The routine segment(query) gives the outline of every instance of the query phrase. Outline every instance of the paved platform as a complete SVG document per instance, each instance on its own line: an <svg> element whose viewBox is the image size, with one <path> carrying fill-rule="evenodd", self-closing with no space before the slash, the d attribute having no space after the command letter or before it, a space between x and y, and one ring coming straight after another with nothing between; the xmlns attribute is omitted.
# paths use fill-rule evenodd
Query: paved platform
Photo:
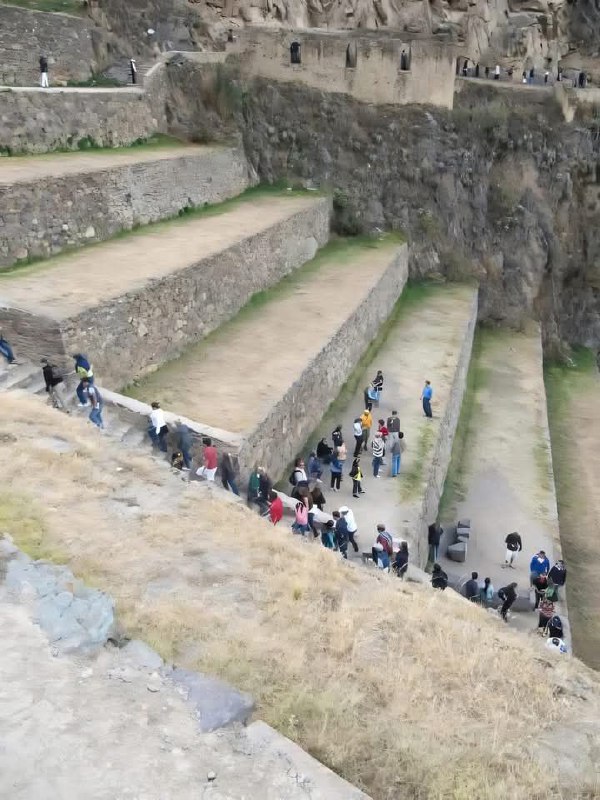
<svg viewBox="0 0 600 800"><path fill-rule="evenodd" d="M171 221L134 232L120 239L25 267L0 277L0 303L34 313L43 313L56 319L63 319L125 294L144 288L147 284L189 267L197 261L219 253L323 201L304 195L268 196L243 201L221 214L210 214Z"/></svg>
<svg viewBox="0 0 600 800"><path fill-rule="evenodd" d="M138 147L105 149L67 153L62 152L0 158L0 185L37 181L50 178L64 178L69 176L103 171L124 166L130 166L155 161L162 161L185 156L198 156L218 152L224 149L216 146L172 143L173 145L151 145Z"/></svg>
<svg viewBox="0 0 600 800"><path fill-rule="evenodd" d="M470 517L472 533L465 563L458 564L442 556L439 560L450 573L465 577L473 570L478 571L481 578L490 577L496 589L512 581L517 581L520 594L527 595L529 588L529 561L537 551L544 548L552 564L561 555L544 386L542 344L538 327L532 323L528 333L515 333L503 330L481 331L481 350L474 365L478 372L478 383L460 471L461 493L449 507L450 523L461 517ZM524 550L518 556L515 569L503 569L506 533L517 530L521 534ZM514 624L534 629L537 618L532 613L513 616ZM563 605L558 612L562 618L567 610Z"/></svg>
<svg viewBox="0 0 600 800"><path fill-rule="evenodd" d="M425 288L409 287L405 291L397 317L377 355L352 382L355 389L341 397L326 416L311 439L313 445L324 435L331 444L330 433L337 424L341 424L348 451L340 493L329 490L330 471L325 470L323 485L328 511L346 504L354 511L359 531L358 542L360 550L369 550L376 536L376 525L383 522L395 537L409 541L410 562L423 567L428 553L422 525L436 519L438 501L450 456L450 450L468 364L477 310L477 288L463 285L442 285ZM385 382L379 407L373 409L374 420L388 418L393 410L398 410L406 445L400 476L391 478L391 459L388 453L378 479L373 478L371 450L361 455L364 494L358 499L352 498L352 480L348 477L354 445L352 423L364 408L363 389L375 376L378 369L383 371ZM424 417L420 397L425 379L431 380L434 391L432 407L434 416L430 421Z"/></svg>
<svg viewBox="0 0 600 800"><path fill-rule="evenodd" d="M287 450L289 459L314 425L318 414L330 403L394 304L406 279L406 247L393 238L374 247L368 243L335 243L318 255L316 259L276 288L266 302L250 307L203 342L190 348L177 360L160 368L131 389L134 396L148 402L157 399L169 410L182 413L192 419L251 437L256 459L275 471L288 463L269 450ZM281 428L277 408L281 402L293 419ZM385 298L377 298L382 286ZM323 369L317 379L313 372ZM323 396L322 405L314 399Z"/></svg>

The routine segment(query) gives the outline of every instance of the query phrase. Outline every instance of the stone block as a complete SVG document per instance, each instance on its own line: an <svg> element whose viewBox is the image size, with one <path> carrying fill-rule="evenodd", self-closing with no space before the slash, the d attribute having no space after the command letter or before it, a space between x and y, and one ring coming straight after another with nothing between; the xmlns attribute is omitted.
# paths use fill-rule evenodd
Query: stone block
<svg viewBox="0 0 600 800"><path fill-rule="evenodd" d="M459 542L448 546L447 554L450 559L457 562L463 562L466 560L467 546L466 542Z"/></svg>
<svg viewBox="0 0 600 800"><path fill-rule="evenodd" d="M457 523L457 529L462 528L470 528L471 526L471 522L470 518L462 518L464 519L460 519Z"/></svg>
<svg viewBox="0 0 600 800"><path fill-rule="evenodd" d="M175 668L171 671L166 673L173 683L184 691L187 701L194 707L201 732L210 732L236 722L245 723L251 715L254 708L254 699L249 695L238 691L224 682L214 678L180 668Z"/></svg>

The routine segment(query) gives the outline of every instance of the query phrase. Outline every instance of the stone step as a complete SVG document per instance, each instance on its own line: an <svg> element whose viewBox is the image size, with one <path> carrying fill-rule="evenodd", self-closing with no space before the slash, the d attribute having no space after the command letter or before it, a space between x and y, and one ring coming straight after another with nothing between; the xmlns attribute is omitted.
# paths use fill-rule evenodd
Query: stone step
<svg viewBox="0 0 600 800"><path fill-rule="evenodd" d="M49 257L68 247L106 240L121 231L177 215L181 210L217 203L240 194L249 186L248 167L240 148L176 144L175 140L172 145L125 148L102 151L5 158L0 160L0 204L11 212L3 214L3 224L0 228L0 266L9 266L19 259Z"/></svg>
<svg viewBox="0 0 600 800"><path fill-rule="evenodd" d="M282 283L264 303L246 310L211 336L209 342L193 345L178 359L159 368L129 390L146 403L158 398L166 408L208 425L226 429L244 440L239 453L242 472L256 462L266 467L273 477L279 476L311 432L322 413L335 398L352 369L391 312L407 278L407 247L394 235L374 241L339 240L319 253L314 261Z"/></svg>
<svg viewBox="0 0 600 800"><path fill-rule="evenodd" d="M0 368L0 391L7 391L13 389L27 389L31 386L34 394L40 387L45 387L40 367L27 362L16 365L7 365L3 358Z"/></svg>
<svg viewBox="0 0 600 800"><path fill-rule="evenodd" d="M247 195L221 209L146 228L133 235L20 269L0 278L0 323L17 353L35 362L45 355L60 363L67 353L83 351L90 356L101 384L119 386L130 383L135 375L181 353L185 345L198 340L235 315L254 293L267 289L315 255L317 248L328 240L331 199L313 193L272 191L259 195Z"/></svg>

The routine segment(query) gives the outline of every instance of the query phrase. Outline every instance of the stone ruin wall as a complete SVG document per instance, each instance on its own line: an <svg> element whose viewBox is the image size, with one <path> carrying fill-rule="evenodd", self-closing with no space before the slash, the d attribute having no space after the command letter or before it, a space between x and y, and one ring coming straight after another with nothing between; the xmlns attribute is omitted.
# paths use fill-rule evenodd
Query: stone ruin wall
<svg viewBox="0 0 600 800"><path fill-rule="evenodd" d="M249 186L248 168L242 148L215 149L208 157L204 152L173 158L111 167L103 170L48 178L27 182L0 185L0 266L9 266L19 259L52 256L65 248L107 239L120 231L175 215L185 207L201 207L205 202L216 203L242 192Z"/></svg>
<svg viewBox="0 0 600 800"><path fill-rule="evenodd" d="M314 430L316 420L320 420L330 404L334 401L365 351L391 313L402 292L408 276L408 246L404 244L399 247L379 281L357 309L347 319L311 363L305 368L282 398L277 398L270 412L245 439L240 449L239 457L242 476L247 477L255 463L264 466L274 480L281 478L286 467L291 463Z"/></svg>
<svg viewBox="0 0 600 800"><path fill-rule="evenodd" d="M348 94L360 101L379 104L399 104L418 103L452 108L455 78L455 48L429 39L409 41L382 35L355 36L348 32L283 31L247 28L242 34L239 40L229 51L229 58L238 63L242 75L249 77L259 76L276 81L294 82L324 91ZM290 46L294 41L301 44L301 64L292 64L290 58ZM400 70L401 51L410 56L411 70ZM355 54L356 67L346 67L349 47L352 60Z"/></svg>
<svg viewBox="0 0 600 800"><path fill-rule="evenodd" d="M90 20L85 17L78 17L60 13L47 13L28 10L0 4L0 84L18 86L39 85L39 57L44 54L49 60L49 74L52 82L72 80L83 81L88 79L97 66Z"/></svg>

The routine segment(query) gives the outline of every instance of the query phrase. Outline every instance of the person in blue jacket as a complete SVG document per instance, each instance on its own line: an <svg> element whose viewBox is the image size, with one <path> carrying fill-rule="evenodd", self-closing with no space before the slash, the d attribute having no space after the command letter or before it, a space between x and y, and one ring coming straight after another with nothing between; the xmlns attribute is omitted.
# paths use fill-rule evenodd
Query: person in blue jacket
<svg viewBox="0 0 600 800"><path fill-rule="evenodd" d="M90 385L94 385L94 379L92 366L86 356L80 353L77 353L72 356L74 360L74 369L79 381L76 391L80 407L84 407L88 405L88 396L84 389L84 380Z"/></svg>
<svg viewBox="0 0 600 800"><path fill-rule="evenodd" d="M530 582L532 586L533 579L534 580L543 574L547 575L550 570L550 563L544 551L541 550L533 556L530 563Z"/></svg>
<svg viewBox="0 0 600 800"><path fill-rule="evenodd" d="M433 391L430 381L426 380L422 393L421 397L423 409L424 413L427 418L432 418L431 399L432 399Z"/></svg>

